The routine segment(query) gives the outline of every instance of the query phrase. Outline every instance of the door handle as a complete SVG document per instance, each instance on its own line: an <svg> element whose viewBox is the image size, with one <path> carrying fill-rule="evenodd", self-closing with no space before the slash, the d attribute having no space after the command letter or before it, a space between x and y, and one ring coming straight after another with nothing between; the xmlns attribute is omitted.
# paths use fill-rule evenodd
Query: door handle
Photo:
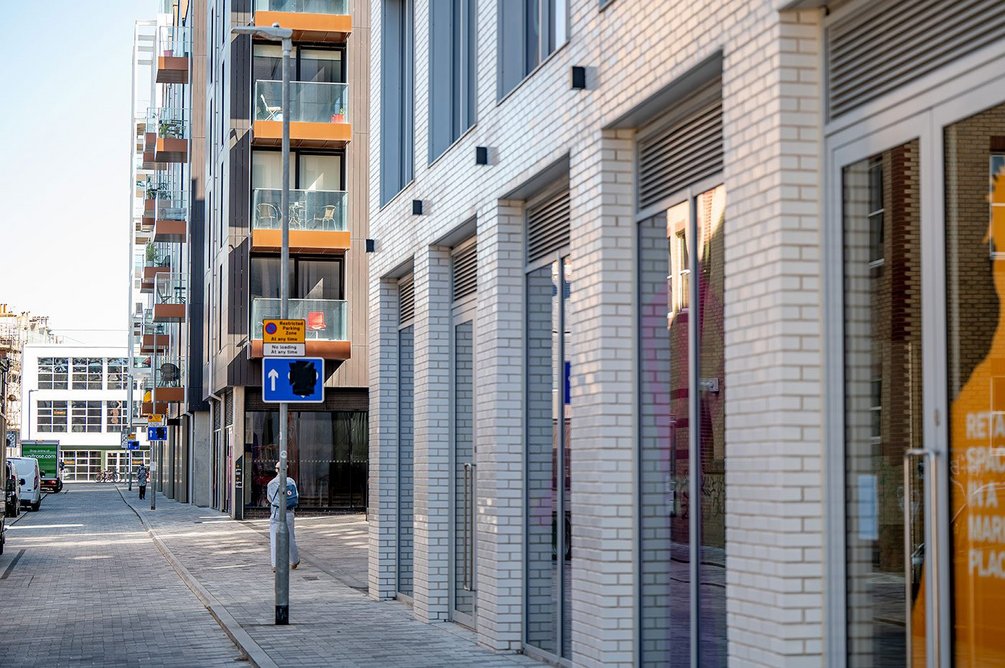
<svg viewBox="0 0 1005 668"><path fill-rule="evenodd" d="M937 515L936 453L932 450L921 448L913 448L905 451L903 457L903 479L904 495L903 499L905 591L906 666L913 667L912 588L913 557L911 529L912 522L911 497L911 462L918 457L927 460L927 495L924 489L921 499L921 507L924 512L926 496L932 515ZM925 658L928 665L937 665L939 659L940 605L938 580L939 576L938 527L930 525L931 519L926 515L922 527L928 527L931 540L926 541L922 536L923 552L920 577L923 583L929 566L933 576L932 581L936 585L927 590L926 597L931 603L934 634L932 644L934 656ZM925 619L929 616L926 611Z"/></svg>

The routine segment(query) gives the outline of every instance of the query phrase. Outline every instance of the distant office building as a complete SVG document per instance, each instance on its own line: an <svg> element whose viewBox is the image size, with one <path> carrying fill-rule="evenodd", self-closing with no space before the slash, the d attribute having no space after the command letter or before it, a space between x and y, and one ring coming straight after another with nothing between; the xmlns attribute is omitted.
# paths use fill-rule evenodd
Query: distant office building
<svg viewBox="0 0 1005 668"><path fill-rule="evenodd" d="M1005 661L1003 540L1001 444L1005 443L1005 269L1005 5L999 2L738 2L618 0L461 1L373 1L370 218L376 249L370 263L371 368L370 596L405 600L420 621L453 621L471 628L485 645L575 666L782 666L993 665Z"/></svg>
<svg viewBox="0 0 1005 668"><path fill-rule="evenodd" d="M20 433L20 440L55 440L60 442L61 457L65 465L64 482L95 480L101 470L113 469L124 475L128 469L129 455L123 444L122 434L127 430L129 376L126 350L121 347L106 347L42 344L28 344L23 351L22 391L24 399L24 410ZM145 450L134 452L134 463L149 453Z"/></svg>

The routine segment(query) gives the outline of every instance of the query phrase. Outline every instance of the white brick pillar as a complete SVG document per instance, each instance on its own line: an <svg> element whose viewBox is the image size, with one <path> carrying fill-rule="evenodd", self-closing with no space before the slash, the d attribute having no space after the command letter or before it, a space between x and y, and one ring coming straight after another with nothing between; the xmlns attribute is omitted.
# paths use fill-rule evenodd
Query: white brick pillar
<svg viewBox="0 0 1005 668"><path fill-rule="evenodd" d="M500 201L477 213L478 279L475 355L475 429L477 449L477 628L480 642L498 651L516 651L522 646L524 562L523 544L524 484L524 424L523 387L525 227L522 202Z"/></svg>
<svg viewBox="0 0 1005 668"><path fill-rule="evenodd" d="M451 464L450 401L451 269L449 248L430 247L416 256L414 273L415 297L415 384L414 399L415 421L414 458L414 577L413 610L416 617L423 621L447 620L449 611L450 507Z"/></svg>
<svg viewBox="0 0 1005 668"><path fill-rule="evenodd" d="M572 235L572 265L570 307L572 400L571 454L572 548L572 660L576 666L633 666L636 631L634 624L634 549L637 526L632 510L635 506L637 374L633 364L636 341L633 301L636 293L634 195L634 131L605 131L599 142L593 141L572 154L570 179Z"/></svg>
<svg viewBox="0 0 1005 668"><path fill-rule="evenodd" d="M738 42L725 53L724 78L725 167L727 202L725 225L725 276L727 548L727 610L730 665L781 667L819 665L822 659L823 564L822 559L822 387L820 258L821 204L819 189L822 137L820 49L822 12L812 10L767 15L751 40Z"/></svg>
<svg viewBox="0 0 1005 668"><path fill-rule="evenodd" d="M380 600L394 598L396 591L397 522L398 374L398 285L396 280L382 279L376 283L377 289L370 291L369 326L369 344L370 348L369 369L370 386L369 439L369 496L368 509L369 531L369 559L368 580L370 597Z"/></svg>

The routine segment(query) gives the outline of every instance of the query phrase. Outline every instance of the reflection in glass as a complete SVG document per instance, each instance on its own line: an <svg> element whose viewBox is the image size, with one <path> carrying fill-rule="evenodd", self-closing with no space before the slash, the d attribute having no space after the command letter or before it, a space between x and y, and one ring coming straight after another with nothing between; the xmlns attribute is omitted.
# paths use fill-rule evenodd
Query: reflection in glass
<svg viewBox="0 0 1005 668"><path fill-rule="evenodd" d="M474 462L473 417L473 323L469 321L455 326L454 333L454 493L455 502L454 523L454 607L456 611L471 616L474 610L474 529L475 477Z"/></svg>
<svg viewBox="0 0 1005 668"><path fill-rule="evenodd" d="M847 645L849 666L903 665L907 650L906 563L910 563L914 665L923 665L925 638L921 577L924 554L924 489L919 460L911 459L910 488L904 489L904 451L922 447L921 298L920 211L918 200L918 141L913 141L843 169L845 372ZM912 554L905 555L905 509L911 520Z"/></svg>
<svg viewBox="0 0 1005 668"><path fill-rule="evenodd" d="M699 398L699 418L701 477L699 483L701 494L699 572L700 589L698 610L701 632L699 651L700 665L715 666L726 665L727 652L726 641L725 551L726 543L725 520L726 507L725 456L724 311L724 249L723 232L726 197L725 188L721 185L699 195L695 203L698 235L698 306L699 320L698 345L700 377L698 386L690 395Z"/></svg>
<svg viewBox="0 0 1005 668"><path fill-rule="evenodd" d="M411 595L413 590L413 563L414 463L414 327L410 325L399 330L398 427L398 485L397 489L398 503L398 559L397 572L398 586L397 591L406 595Z"/></svg>
<svg viewBox="0 0 1005 668"><path fill-rule="evenodd" d="M953 613L953 659L958 666L1005 666L1005 635L1002 631L1002 613L1005 608L1005 426L1005 309L1001 306L1005 290L1005 105L999 105L945 128L945 158L946 316L947 326L949 425L949 506L951 549L949 554Z"/></svg>

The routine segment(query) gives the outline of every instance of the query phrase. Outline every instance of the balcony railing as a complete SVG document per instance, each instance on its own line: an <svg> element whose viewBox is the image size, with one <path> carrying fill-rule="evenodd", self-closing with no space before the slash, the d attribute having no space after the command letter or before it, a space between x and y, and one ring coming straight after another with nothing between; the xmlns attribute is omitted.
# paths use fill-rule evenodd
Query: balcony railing
<svg viewBox="0 0 1005 668"><path fill-rule="evenodd" d="M347 191L297 190L291 189L289 193L290 228L323 231L347 231ZM252 229L280 229L282 222L281 189L255 189L253 195Z"/></svg>
<svg viewBox="0 0 1005 668"><path fill-rule="evenodd" d="M326 123L347 123L348 96L347 91L349 85L341 83L307 82L291 82L289 118L291 122ZM255 121L282 121L284 113L282 106L282 82L271 80L257 80L255 90Z"/></svg>
<svg viewBox="0 0 1005 668"><path fill-rule="evenodd" d="M184 387L185 366L186 367L184 358L179 355L158 355L157 360L157 365L154 371L154 380L158 388L171 387Z"/></svg>
<svg viewBox="0 0 1005 668"><path fill-rule="evenodd" d="M157 274L154 278L154 288L156 300L156 304L165 305L184 305L187 300L187 278L186 274L178 272L164 272Z"/></svg>
<svg viewBox="0 0 1005 668"><path fill-rule="evenodd" d="M349 14L349 0L254 0L254 11L266 11L300 13L333 14Z"/></svg>
<svg viewBox="0 0 1005 668"><path fill-rule="evenodd" d="M190 116L187 109L171 108L164 107L157 110L156 119L156 125L157 137L160 139L185 139L189 138Z"/></svg>
<svg viewBox="0 0 1005 668"><path fill-rule="evenodd" d="M289 299L288 319L303 319L306 324L306 338L308 342L312 340L331 341L347 341L348 302L343 300L307 299ZM255 297L252 302L251 315L252 339L263 339L263 319L279 318L280 314L280 299Z"/></svg>
<svg viewBox="0 0 1005 668"><path fill-rule="evenodd" d="M188 221L188 193L185 191L178 191L158 190L156 193L156 220Z"/></svg>
<svg viewBox="0 0 1005 668"><path fill-rule="evenodd" d="M163 25L158 28L156 54L159 57L189 57L191 50L191 31L187 26Z"/></svg>

